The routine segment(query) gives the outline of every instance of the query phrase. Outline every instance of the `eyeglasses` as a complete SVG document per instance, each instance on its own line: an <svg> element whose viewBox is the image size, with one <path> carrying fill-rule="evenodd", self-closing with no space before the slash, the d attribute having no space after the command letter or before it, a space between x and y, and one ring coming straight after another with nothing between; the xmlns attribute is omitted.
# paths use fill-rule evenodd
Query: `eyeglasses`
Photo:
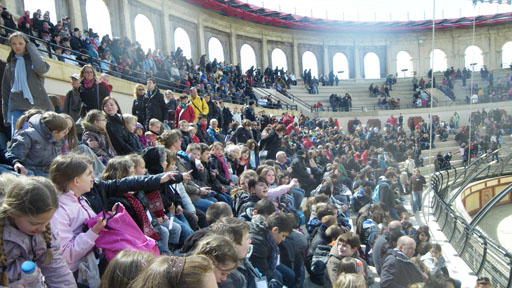
<svg viewBox="0 0 512 288"><path fill-rule="evenodd" d="M144 91L146 89L142 88L138 88L137 91Z"/></svg>
<svg viewBox="0 0 512 288"><path fill-rule="evenodd" d="M490 282L490 279L487 277L478 277L477 280L477 282L481 282L479 281L486 282Z"/></svg>

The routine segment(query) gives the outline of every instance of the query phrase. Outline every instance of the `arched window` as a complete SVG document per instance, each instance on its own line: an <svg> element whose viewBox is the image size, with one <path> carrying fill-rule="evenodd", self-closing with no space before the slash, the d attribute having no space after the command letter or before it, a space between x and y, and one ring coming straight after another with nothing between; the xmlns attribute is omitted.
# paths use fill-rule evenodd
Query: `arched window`
<svg viewBox="0 0 512 288"><path fill-rule="evenodd" d="M150 20L146 16L142 14L137 14L134 21L136 39L145 53L149 48L154 52L155 46L155 36L153 26Z"/></svg>
<svg viewBox="0 0 512 288"><path fill-rule="evenodd" d="M446 71L447 67L447 59L446 54L443 50L439 49L434 49L430 54L430 67L434 72L441 71Z"/></svg>
<svg viewBox="0 0 512 288"><path fill-rule="evenodd" d="M510 42L505 43L502 48L502 68L509 68L509 67L512 63L512 41L508 41Z"/></svg>
<svg viewBox="0 0 512 288"><path fill-rule="evenodd" d="M50 11L50 21L54 24L56 24L58 20L57 19L56 11L55 6L55 1L53 0L48 0L44 1L38 0L24 0L23 2L25 11L29 10L31 19L32 17L34 12L36 12L39 8L41 11L43 16L46 11Z"/></svg>
<svg viewBox="0 0 512 288"><path fill-rule="evenodd" d="M107 34L109 35L112 40L112 32L111 27L110 16L109 11L103 0L86 0L86 7L87 19L88 27L93 29L100 37L100 38Z"/></svg>
<svg viewBox="0 0 512 288"><path fill-rule="evenodd" d="M187 32L183 29L179 27L175 29L174 34L174 43L175 49L181 48L183 52L183 55L188 59L192 58L191 44L190 39Z"/></svg>
<svg viewBox="0 0 512 288"><path fill-rule="evenodd" d="M339 52L334 55L333 60L333 73L338 76L339 79L349 79L350 74L349 73L349 69L347 57L346 58L345 54Z"/></svg>
<svg viewBox="0 0 512 288"><path fill-rule="evenodd" d="M365 79L372 79L381 78L380 67L380 60L377 54L373 52L368 52L364 57L364 73Z"/></svg>
<svg viewBox="0 0 512 288"><path fill-rule="evenodd" d="M302 60L302 64L303 70L307 70L311 69L311 75L312 79L314 77L318 78L318 68L317 59L314 53L310 51L307 51L303 53Z"/></svg>
<svg viewBox="0 0 512 288"><path fill-rule="evenodd" d="M219 39L215 37L211 37L208 42L208 57L210 61L212 61L217 58L217 62L224 62L224 51L221 43Z"/></svg>
<svg viewBox="0 0 512 288"><path fill-rule="evenodd" d="M275 69L276 65L280 70L282 68L285 72L288 70L287 61L286 55L285 55L284 51L278 48L275 48L272 52L271 57L272 69Z"/></svg>
<svg viewBox="0 0 512 288"><path fill-rule="evenodd" d="M252 67L256 68L256 56L254 50L251 46L247 44L243 44L240 51L241 67L243 73L244 71L244 73Z"/></svg>
<svg viewBox="0 0 512 288"><path fill-rule="evenodd" d="M396 56L397 62L397 69L398 77L411 77L413 74L413 64L411 59L412 59L409 53L405 51L399 51ZM401 71L405 69L407 69L408 70L403 72Z"/></svg>
<svg viewBox="0 0 512 288"><path fill-rule="evenodd" d="M472 45L468 47L467 47L465 51L465 67L469 68L471 70L474 65L474 71L479 71L483 66L483 56L482 51L478 46Z"/></svg>

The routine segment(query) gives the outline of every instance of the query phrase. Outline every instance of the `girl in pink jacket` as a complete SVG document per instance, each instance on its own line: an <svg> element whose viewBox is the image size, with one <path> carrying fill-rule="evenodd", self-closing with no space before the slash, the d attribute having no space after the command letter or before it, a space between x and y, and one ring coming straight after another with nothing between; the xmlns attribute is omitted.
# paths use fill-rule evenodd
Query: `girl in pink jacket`
<svg viewBox="0 0 512 288"><path fill-rule="evenodd" d="M28 177L22 176L18 178L9 174L2 174L0 178L0 194L5 197L0 209L0 267L3 267L0 276L0 287L18 287L22 275L21 264L29 260L35 262L44 276L47 287L76 287L75 281L60 252L60 246L48 224L58 207L57 191L49 180L41 177Z"/></svg>

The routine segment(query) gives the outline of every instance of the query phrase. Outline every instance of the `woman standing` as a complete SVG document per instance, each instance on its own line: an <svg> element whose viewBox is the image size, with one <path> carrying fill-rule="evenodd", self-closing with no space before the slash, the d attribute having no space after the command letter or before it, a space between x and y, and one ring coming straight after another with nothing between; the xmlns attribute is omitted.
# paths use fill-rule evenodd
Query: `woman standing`
<svg viewBox="0 0 512 288"><path fill-rule="evenodd" d="M11 131L13 136L17 120L22 116L25 111L35 107L49 111L54 111L54 108L44 88L44 76L49 70L50 66L42 58L34 44L30 43L24 34L20 32L15 32L9 38L9 42L11 50L7 58L7 64L2 81L2 110L4 117L6 123L11 123Z"/></svg>
<svg viewBox="0 0 512 288"><path fill-rule="evenodd" d="M144 103L145 88L142 84L138 84L136 85L135 86L134 95L134 99L132 107L132 115L133 115L137 117L137 122L141 123L143 125L146 123L145 114L146 109Z"/></svg>
<svg viewBox="0 0 512 288"><path fill-rule="evenodd" d="M80 74L81 83L78 89L82 101L81 114L82 118L86 114L91 110L95 109L102 110L101 105L105 97L109 96L108 90L96 80L96 75L93 67L89 64L82 66Z"/></svg>

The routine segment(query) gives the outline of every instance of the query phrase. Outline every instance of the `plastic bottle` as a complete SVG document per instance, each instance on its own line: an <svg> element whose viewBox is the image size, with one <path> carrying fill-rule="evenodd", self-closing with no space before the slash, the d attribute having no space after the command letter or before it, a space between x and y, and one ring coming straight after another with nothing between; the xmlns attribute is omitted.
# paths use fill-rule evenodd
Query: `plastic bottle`
<svg viewBox="0 0 512 288"><path fill-rule="evenodd" d="M41 273L36 264L32 261L26 261L21 264L22 276L21 274L22 281L21 281L26 288L40 288L45 287L44 282L43 282Z"/></svg>

